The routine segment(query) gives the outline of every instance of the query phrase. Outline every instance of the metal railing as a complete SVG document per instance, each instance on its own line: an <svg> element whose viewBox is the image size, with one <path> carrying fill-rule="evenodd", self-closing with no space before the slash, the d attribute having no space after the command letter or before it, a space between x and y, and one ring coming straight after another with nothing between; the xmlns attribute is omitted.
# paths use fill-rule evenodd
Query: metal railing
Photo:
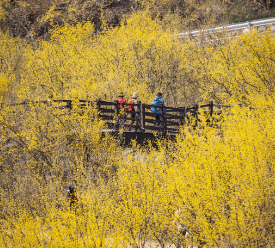
<svg viewBox="0 0 275 248"><path fill-rule="evenodd" d="M216 27L207 29L191 31L189 32L179 33L178 35L182 37L186 36L190 36L193 37L202 34L209 34L219 32L226 31L226 32L239 30L242 29L246 29L250 30L253 27L257 27L271 25L275 25L275 17L273 17L271 18L263 19L250 21L233 24L222 27Z"/></svg>

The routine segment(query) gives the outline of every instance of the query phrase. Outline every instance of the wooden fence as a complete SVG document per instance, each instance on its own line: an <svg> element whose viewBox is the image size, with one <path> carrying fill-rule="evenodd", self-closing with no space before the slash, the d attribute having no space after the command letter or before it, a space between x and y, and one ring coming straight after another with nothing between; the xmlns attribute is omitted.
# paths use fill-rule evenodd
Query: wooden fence
<svg viewBox="0 0 275 248"><path fill-rule="evenodd" d="M191 125L195 128L200 121L199 115L200 111L205 114L207 119L208 125L214 125L213 120L213 114L217 115L221 115L221 108L227 108L232 106L226 105L222 105L214 104L212 100L208 104L200 105L197 104L191 107L169 107L161 105L158 107L160 114L152 113L151 108L156 106L146 104L142 104L139 100L136 104L127 104L129 103L121 104L124 110L119 109L117 101L111 102L97 101L97 109L98 109L100 118L107 121L108 127L111 129L117 129L122 128L139 132L155 132L164 134L171 133L175 133L179 132L179 127L186 125ZM136 106L138 111L128 111L128 106ZM156 116L159 115L159 124L160 125L156 126ZM131 113L136 113L136 118L131 118ZM129 124L129 121L133 121L135 124ZM164 108L167 110L165 114Z"/></svg>
<svg viewBox="0 0 275 248"><path fill-rule="evenodd" d="M78 100L78 108L85 108L88 106L96 106L98 112L98 116L106 122L109 130L118 130L122 127L125 131L144 132L155 132L165 134L171 134L179 132L179 128L182 126L187 125L197 126L200 120L199 116L200 108L207 116L209 125L212 125L212 117L214 113L219 114L221 113L220 108L232 107L228 105L222 105L214 104L212 100L208 104L200 105L196 104L191 107L178 107L178 108L160 105L158 107L160 114L152 113L151 108L156 106L144 104L140 101L135 104L128 104L130 103L121 104L116 100L112 102L97 100L98 101ZM26 101L8 105L9 106L17 106L38 103L56 105L57 108L62 109L72 109L74 101L70 100L52 100L48 101L42 101L30 102ZM129 106L136 107L136 111L129 111ZM156 116L159 115L159 125L156 125ZM1 103L0 107L3 108L4 104ZM123 108L119 108L119 105L123 105ZM134 113L135 118L131 117ZM166 114L164 109L164 108L166 109Z"/></svg>

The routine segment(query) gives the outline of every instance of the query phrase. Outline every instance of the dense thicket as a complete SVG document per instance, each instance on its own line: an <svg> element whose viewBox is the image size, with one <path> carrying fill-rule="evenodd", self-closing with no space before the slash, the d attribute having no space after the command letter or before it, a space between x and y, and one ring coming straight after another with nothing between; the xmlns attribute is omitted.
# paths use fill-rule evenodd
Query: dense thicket
<svg viewBox="0 0 275 248"><path fill-rule="evenodd" d="M1 247L34 246L65 247L136 247L178 244L178 232L173 223L175 210L181 208L180 219L192 235L192 239L184 241L195 246L202 242L215 247L274 247L274 182L274 143L275 139L274 126L274 105L257 98L262 103L255 109L233 107L228 115L224 115L224 125L218 130L209 128L203 123L199 124L201 129L191 131L187 126L178 137L176 143L160 141L157 150L149 145L143 148L122 149L111 137L101 140L98 130L103 126L93 116L97 114L88 108L83 114L74 109L69 114L44 105L1 111L1 161L1 228L0 241ZM70 184L77 187L78 206L76 211L70 210L66 195L66 190Z"/></svg>
<svg viewBox="0 0 275 248"><path fill-rule="evenodd" d="M146 12L142 14L137 14L128 19L125 25L115 29L106 29L103 34L94 35L94 26L88 22L72 26L68 24L51 32L51 40L38 42L37 46L24 44L21 40L1 34L5 38L1 40L1 71L1 93L6 101L10 102L27 100L66 99L97 99L112 100L116 99L118 91L123 91L126 95L126 99L130 97L133 91L139 92L140 100L144 102L150 101L157 91L162 91L167 105L181 106L212 99L219 103L235 101L239 103L252 104L254 98L259 95L265 98L273 98L274 88L274 39L268 30L264 36L256 32L238 39L226 40L222 39L224 44L218 46L215 37L203 44L187 41L183 42L173 33L168 31L164 32L158 22L150 19Z"/></svg>
<svg viewBox="0 0 275 248"><path fill-rule="evenodd" d="M89 21L93 23L96 31L101 31L103 26L116 27L121 25L124 21L125 14L127 16L138 11L149 10L147 13L151 18L158 18L162 20L162 24L168 28L178 28L182 31L191 30L210 25L214 26L260 18L274 16L274 4L273 0L260 0L256 1L252 0L238 0L234 1L230 0L225 1L217 0L183 0L152 0L148 1L140 0L83 0L79 1L65 0L60 1L52 0L0 0L0 26L2 31L8 32L14 36L23 38L33 43L37 39L49 39L49 31L54 26L69 23L73 24L85 21Z"/></svg>
<svg viewBox="0 0 275 248"><path fill-rule="evenodd" d="M196 246L201 242L218 247L274 247L274 196L275 136L274 129L275 39L268 29L264 34L253 31L246 35L229 39L223 34L198 42L179 40L177 33L163 27L158 20L152 20L146 11L133 15L117 28L103 27L102 32L97 34L91 22L64 25L51 30L49 40L41 40L30 44L1 32L0 48L0 98L3 103L0 113L0 247L143 247L149 243L165 245L177 244L179 232L173 222L175 209L181 208L181 221L189 230L193 238L185 241ZM217 129L209 128L202 117L198 129L183 127L175 142L160 140L157 151L153 146L139 147L135 143L131 149L122 148L116 139L109 137L102 138L100 130L104 129L104 123L97 118L97 113L92 106L80 110L76 107L69 112L59 108L51 99L73 99L75 107L79 99L96 99L115 100L119 91L124 91L127 101L136 90L142 102L150 103L157 92L161 91L167 105L179 106L212 100L232 105L231 110L223 115L223 124ZM70 184L76 186L79 201L76 211L70 210L66 192ZM29 100L29 105L12 106L8 104ZM32 100L48 100L47 104L32 104Z"/></svg>

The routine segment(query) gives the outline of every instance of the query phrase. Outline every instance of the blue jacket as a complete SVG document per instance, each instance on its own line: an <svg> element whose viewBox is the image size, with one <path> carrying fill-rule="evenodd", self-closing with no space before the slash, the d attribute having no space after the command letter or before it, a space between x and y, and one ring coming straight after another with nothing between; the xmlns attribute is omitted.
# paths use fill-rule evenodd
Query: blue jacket
<svg viewBox="0 0 275 248"><path fill-rule="evenodd" d="M160 98L157 97L153 100L152 105L157 106L161 105L160 104L161 102L164 107L164 101L162 98ZM159 110L159 108L157 107L151 107L151 111L154 113L160 113ZM164 108L163 109L164 113L166 113L166 109Z"/></svg>

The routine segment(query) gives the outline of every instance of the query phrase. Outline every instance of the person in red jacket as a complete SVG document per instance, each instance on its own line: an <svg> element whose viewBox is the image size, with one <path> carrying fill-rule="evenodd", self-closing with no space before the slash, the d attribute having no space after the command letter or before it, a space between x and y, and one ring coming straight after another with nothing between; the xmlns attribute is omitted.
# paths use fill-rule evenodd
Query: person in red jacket
<svg viewBox="0 0 275 248"><path fill-rule="evenodd" d="M125 106L121 105L127 102L126 101L124 98L124 94L121 92L120 91L119 96L117 100L118 100L118 105L119 109L123 108Z"/></svg>
<svg viewBox="0 0 275 248"><path fill-rule="evenodd" d="M126 106L122 104L126 104L126 100L124 99L124 95L121 91L119 94L118 100L117 98L118 104L118 115L121 109L125 109ZM118 128L123 126L125 122L126 115L124 114L121 115L120 113L119 123L118 121L115 125L115 126L118 130Z"/></svg>

